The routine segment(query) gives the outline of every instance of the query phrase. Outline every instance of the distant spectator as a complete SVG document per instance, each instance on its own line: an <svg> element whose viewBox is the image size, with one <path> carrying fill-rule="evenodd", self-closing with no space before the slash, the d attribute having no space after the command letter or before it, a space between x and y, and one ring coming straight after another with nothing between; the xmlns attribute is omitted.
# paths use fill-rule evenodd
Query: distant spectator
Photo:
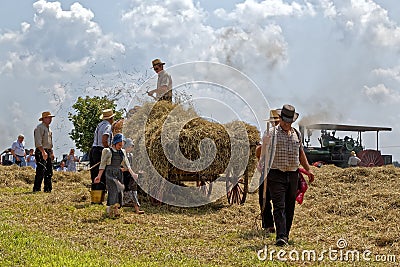
<svg viewBox="0 0 400 267"><path fill-rule="evenodd" d="M33 168L34 169L36 169L36 162L34 153L34 149L30 149L29 151L29 155L26 156L27 167L28 166L29 166Z"/></svg>
<svg viewBox="0 0 400 267"><path fill-rule="evenodd" d="M75 150L73 149L71 149L69 154L66 158L66 163L67 171L72 172L76 172L76 162L79 162L79 158L74 154L75 152Z"/></svg>
<svg viewBox="0 0 400 267"><path fill-rule="evenodd" d="M14 141L11 147L11 154L13 155L14 159L14 163L21 167L24 166L26 166L25 156L26 156L24 140L24 135L20 134L18 136L16 141Z"/></svg>
<svg viewBox="0 0 400 267"><path fill-rule="evenodd" d="M357 157L355 151L351 151L351 156L349 158L348 163L349 167L354 167L359 166L357 165L361 162L360 158Z"/></svg>
<svg viewBox="0 0 400 267"><path fill-rule="evenodd" d="M67 170L67 166L66 168L65 164L66 166L65 161L61 161L59 167L55 170L57 171L66 172Z"/></svg>

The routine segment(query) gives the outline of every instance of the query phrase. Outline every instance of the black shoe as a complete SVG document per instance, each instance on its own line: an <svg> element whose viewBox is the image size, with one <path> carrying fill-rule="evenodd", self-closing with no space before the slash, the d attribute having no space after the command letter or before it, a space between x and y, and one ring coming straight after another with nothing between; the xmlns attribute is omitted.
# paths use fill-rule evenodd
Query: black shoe
<svg viewBox="0 0 400 267"><path fill-rule="evenodd" d="M51 190L44 190L45 193L51 193Z"/></svg>
<svg viewBox="0 0 400 267"><path fill-rule="evenodd" d="M287 246L288 244L287 238L278 238L276 241L275 245L280 247Z"/></svg>

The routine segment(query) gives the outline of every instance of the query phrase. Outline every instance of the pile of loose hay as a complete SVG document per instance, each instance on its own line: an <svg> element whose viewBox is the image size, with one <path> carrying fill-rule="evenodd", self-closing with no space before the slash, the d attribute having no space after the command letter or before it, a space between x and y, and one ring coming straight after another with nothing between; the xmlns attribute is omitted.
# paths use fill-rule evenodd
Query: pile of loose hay
<svg viewBox="0 0 400 267"><path fill-rule="evenodd" d="M349 246L345 249L356 249L362 252L367 249L377 253L400 253L400 194L399 189L400 169L392 166L375 167L339 168L332 165L325 165L320 168L312 168L317 178L306 193L304 204L297 206L294 231L293 235L300 239L304 238L309 242L314 244L325 243L335 246L337 241L341 238L345 238Z"/></svg>
<svg viewBox="0 0 400 267"><path fill-rule="evenodd" d="M146 169L150 163L164 178L168 178L168 173L181 170L197 172L204 174L223 174L229 165L237 173L242 173L247 166L251 176L256 163L254 147L260 140L260 135L257 128L246 123L238 121L232 122L224 125L208 121L200 117L193 109L184 107L164 101L160 101L156 103L146 103L124 122L124 135L135 140L135 155L136 169ZM145 147L147 151L140 151L140 147ZM246 163L246 166L241 165L242 161Z"/></svg>
<svg viewBox="0 0 400 267"><path fill-rule="evenodd" d="M35 177L35 170L30 167L18 167L17 165L7 166L0 166L0 187L16 187L28 184L32 184L33 185ZM52 179L53 183L61 182L72 183L85 183L90 181L89 173L88 171L76 172L63 172L53 171L53 177Z"/></svg>
<svg viewBox="0 0 400 267"><path fill-rule="evenodd" d="M132 114L124 121L123 130L124 135L134 140L135 147L134 152L133 168L137 171L142 170L144 174L138 184L147 192L158 192L157 187L163 182L160 177L179 184L184 181L194 181L199 177L210 181L215 179L221 174L230 172L232 176L239 177L243 175L252 176L256 165L255 148L260 139L260 134L256 127L240 121L235 121L224 125L206 120L200 117L193 108L186 108L181 105L174 104L164 101L160 101L156 103L146 103ZM194 176L185 175L189 173ZM195 198L200 197L194 194Z"/></svg>
<svg viewBox="0 0 400 267"><path fill-rule="evenodd" d="M64 201L68 199L74 202L81 202L90 199L90 195L89 188L91 183L89 171L75 172L63 172L53 171L53 175L52 180L53 184L53 188L57 187L57 184L66 189L65 193L65 199L59 201ZM35 177L35 170L30 167L18 167L17 165L7 166L0 166L0 188L15 188L19 187L24 188L30 193L32 190ZM42 184L42 191L43 189L43 182Z"/></svg>

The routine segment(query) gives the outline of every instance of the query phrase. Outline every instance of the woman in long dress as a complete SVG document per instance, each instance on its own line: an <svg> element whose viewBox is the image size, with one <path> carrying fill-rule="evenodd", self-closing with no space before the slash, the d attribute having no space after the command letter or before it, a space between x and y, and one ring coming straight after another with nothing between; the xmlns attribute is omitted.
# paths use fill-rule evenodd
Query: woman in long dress
<svg viewBox="0 0 400 267"><path fill-rule="evenodd" d="M99 183L103 172L105 172L106 182L106 187L108 192L106 212L109 217L120 216L119 210L123 204L123 190L124 192L123 174L121 168L121 166L128 171L129 171L133 178L133 179L137 179L138 175L132 171L131 167L128 161L125 150L122 149L123 143L123 134L116 134L112 141L112 147L103 149L101 159L98 176L94 179L94 183Z"/></svg>

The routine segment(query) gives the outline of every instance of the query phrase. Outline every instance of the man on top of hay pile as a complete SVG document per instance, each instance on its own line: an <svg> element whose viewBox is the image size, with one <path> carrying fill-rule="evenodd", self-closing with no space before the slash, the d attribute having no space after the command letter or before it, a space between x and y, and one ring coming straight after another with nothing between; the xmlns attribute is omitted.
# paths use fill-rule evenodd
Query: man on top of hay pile
<svg viewBox="0 0 400 267"><path fill-rule="evenodd" d="M104 109L100 117L101 121L96 128L94 135L94 139L92 147L89 153L90 171L92 183L92 190L100 190L105 191L106 187L105 175L101 178L101 183L94 184L94 180L97 176L99 172L99 165L101 160L102 150L109 147L111 143L113 137L112 130L112 125L114 121L114 114L112 109ZM92 200L92 204L101 204L96 202ZM102 195L102 200L104 197L104 193Z"/></svg>
<svg viewBox="0 0 400 267"><path fill-rule="evenodd" d="M289 233L291 228L294 214L296 196L296 192L298 188L299 174L299 165L301 164L306 171L310 172L309 178L310 183L314 180L314 176L310 169L310 166L303 149L300 133L296 129L292 127L292 123L296 121L299 115L293 106L286 104L281 109L277 109L280 121L278 126L272 127L269 132L269 136L275 135L276 141L276 145L274 158L272 162L271 168L267 176L267 182L273 204L273 212L276 229L276 246L283 246L288 244Z"/></svg>
<svg viewBox="0 0 400 267"><path fill-rule="evenodd" d="M42 122L34 129L34 140L36 149L35 152L35 157L37 165L36 169L36 173L34 183L33 192L37 192L41 191L41 184L44 179L44 192L50 193L52 190L52 180L53 170L52 161L54 158L52 138L52 132L49 126L51 123L54 115L47 111L42 113L42 117L38 120Z"/></svg>
<svg viewBox="0 0 400 267"><path fill-rule="evenodd" d="M157 88L148 92L148 95L154 98L157 100L163 100L168 101L172 103L172 80L170 74L168 74L163 68L164 64L160 59L156 59L152 61L152 63L154 71L158 74L157 87ZM156 93L156 94L155 98L152 94Z"/></svg>

